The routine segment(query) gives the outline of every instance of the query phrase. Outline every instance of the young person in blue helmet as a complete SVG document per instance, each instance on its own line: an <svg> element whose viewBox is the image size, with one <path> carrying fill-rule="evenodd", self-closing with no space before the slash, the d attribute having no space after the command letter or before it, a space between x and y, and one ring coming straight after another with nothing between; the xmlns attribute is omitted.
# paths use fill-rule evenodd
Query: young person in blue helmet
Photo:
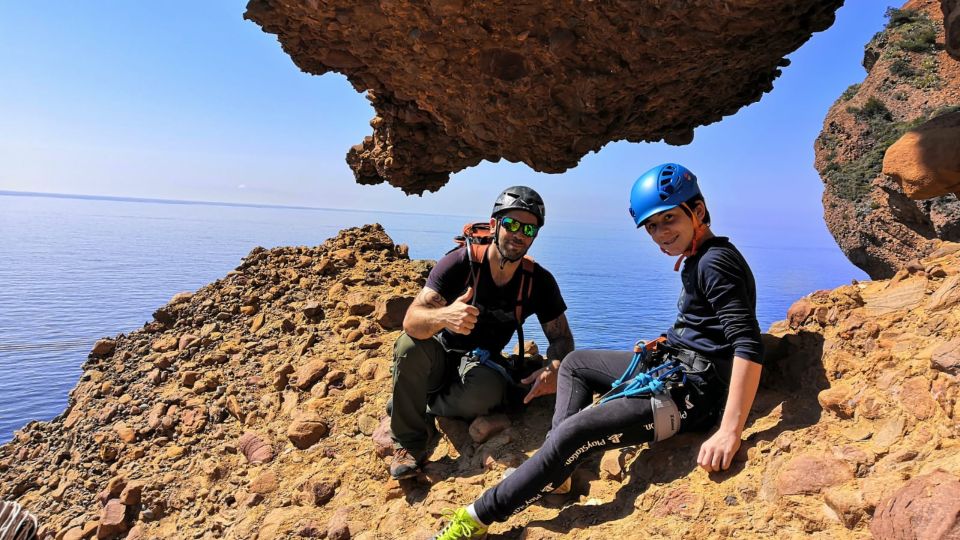
<svg viewBox="0 0 960 540"><path fill-rule="evenodd" d="M701 444L697 464L708 472L726 470L740 446L742 432L759 383L762 359L761 335L755 313L756 297L754 277L744 258L727 238L714 235L710 228L710 217L695 176L682 165L667 163L646 171L632 186L630 212L638 228L643 228L666 255L679 257L675 270L684 262L680 274L682 285L677 320L658 343L657 352L647 354L655 345L637 347L638 354L621 351L580 350L570 353L560 366L553 426L542 448L496 486L483 493L473 504L455 511L446 526L434 538L445 540L483 537L490 523L505 521L562 484L583 459L595 452L659 441L681 432L710 430L720 418L720 427ZM593 406L594 394L605 394ZM635 359L645 360L638 367Z"/></svg>

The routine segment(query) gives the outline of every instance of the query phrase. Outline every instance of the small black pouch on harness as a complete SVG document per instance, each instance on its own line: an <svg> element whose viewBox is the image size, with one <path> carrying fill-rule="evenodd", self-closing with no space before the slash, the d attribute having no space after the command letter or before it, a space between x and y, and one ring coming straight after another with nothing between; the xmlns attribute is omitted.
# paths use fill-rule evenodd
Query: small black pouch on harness
<svg viewBox="0 0 960 540"><path fill-rule="evenodd" d="M669 357L681 363L685 385L697 394L696 400L703 404L707 410L705 415L703 410L698 411L696 419L687 417L684 431L707 431L713 427L723 412L728 385L728 381L721 375L717 366L717 362L690 350L670 348ZM684 403L682 398L679 403Z"/></svg>

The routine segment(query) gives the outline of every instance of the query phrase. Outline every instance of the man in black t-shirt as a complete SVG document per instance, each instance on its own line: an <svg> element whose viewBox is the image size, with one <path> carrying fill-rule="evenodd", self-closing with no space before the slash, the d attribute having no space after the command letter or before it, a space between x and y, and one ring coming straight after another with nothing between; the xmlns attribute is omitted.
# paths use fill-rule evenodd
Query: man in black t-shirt
<svg viewBox="0 0 960 540"><path fill-rule="evenodd" d="M544 222L544 205L539 195L529 187L515 186L502 191L494 206L490 223L494 238L477 261L468 245L453 251L440 260L430 273L425 286L408 309L403 324L404 332L395 343L391 421L395 450L389 473L397 480L415 475L424 459L434 415L470 419L488 412L502 403L509 386L508 375L495 364L521 322L535 313L550 344L546 352L547 365L520 382L533 385L523 402L556 391L556 374L561 360L574 349L574 340L565 316L566 306L554 277L540 265L523 259Z"/></svg>

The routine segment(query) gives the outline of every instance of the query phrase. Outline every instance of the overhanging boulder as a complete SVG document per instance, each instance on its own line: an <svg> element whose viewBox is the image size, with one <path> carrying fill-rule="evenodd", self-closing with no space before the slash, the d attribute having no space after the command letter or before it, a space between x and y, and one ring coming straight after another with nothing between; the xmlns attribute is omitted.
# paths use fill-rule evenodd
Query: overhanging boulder
<svg viewBox="0 0 960 540"><path fill-rule="evenodd" d="M332 71L343 73L358 91L367 91L376 113L372 135L350 150L347 159L360 184L387 182L410 194L437 190L447 182L450 173L478 164L481 160L523 162L538 171L558 173L576 165L582 156L616 140L665 142L678 145L692 142L694 128L717 121L760 99L788 61L783 57L803 44L813 33L829 27L842 0L795 0L788 2L762 2L743 0L695 0L684 2L583 2L575 1L527 2L440 0L425 2L385 0L379 2L250 0L245 15L277 38L300 70L317 75Z"/></svg>

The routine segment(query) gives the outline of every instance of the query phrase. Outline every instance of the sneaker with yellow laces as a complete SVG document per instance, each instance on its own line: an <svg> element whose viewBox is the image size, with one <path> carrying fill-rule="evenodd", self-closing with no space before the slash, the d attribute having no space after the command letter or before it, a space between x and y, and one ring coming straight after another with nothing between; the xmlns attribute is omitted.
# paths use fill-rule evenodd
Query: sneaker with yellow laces
<svg viewBox="0 0 960 540"><path fill-rule="evenodd" d="M451 521L438 533L433 538L433 540L481 539L485 537L487 528L475 520L469 513L466 508L462 507L452 512L448 511L444 513Z"/></svg>

